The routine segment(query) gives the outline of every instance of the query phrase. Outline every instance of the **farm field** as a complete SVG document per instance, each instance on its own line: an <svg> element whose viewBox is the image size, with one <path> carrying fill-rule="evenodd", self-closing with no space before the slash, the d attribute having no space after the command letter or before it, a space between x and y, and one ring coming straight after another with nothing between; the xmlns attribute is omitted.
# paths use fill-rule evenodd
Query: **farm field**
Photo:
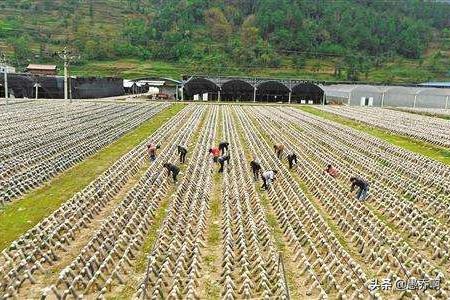
<svg viewBox="0 0 450 300"><path fill-rule="evenodd" d="M165 104L143 105L104 103L76 102L69 106L61 100L53 103L48 102L32 103L21 103L11 106L0 106L0 149L0 159L1 165L0 176L2 184L2 191L0 198L2 203L12 200L24 194L29 190L40 186L56 175L79 162L138 126L169 105Z"/></svg>
<svg viewBox="0 0 450 300"><path fill-rule="evenodd" d="M317 116L352 128L379 138L392 144L403 148L410 151L433 159L448 165L450 165L450 148L431 144L420 139L411 137L413 134L406 132L399 132L396 127L395 130L391 130L387 127L392 125L385 125L378 123L371 123L369 118L367 119L358 120L342 116L340 110L330 111L329 108L324 109L317 106L316 107L308 106L301 106L300 109ZM387 114L391 108L385 110Z"/></svg>
<svg viewBox="0 0 450 300"><path fill-rule="evenodd" d="M450 123L446 120L406 112L373 107L369 108L355 107L332 107L326 106L319 109L329 112L354 120L369 124L370 125L388 130L394 133L404 135L417 140L424 141L435 146L450 148L450 136L448 133L450 129Z"/></svg>
<svg viewBox="0 0 450 300"><path fill-rule="evenodd" d="M442 162L395 145L373 135L302 109L286 106L216 104L102 103L81 102L69 107L47 102L30 111L27 103L7 107L15 112L1 114L3 130L0 137L5 141L31 132L20 133L17 121L33 129L35 148L46 141L50 147L64 146L73 134L75 147L90 142L89 125L99 130L102 123L108 124L104 134L93 135L92 142L107 139L111 130L119 130L109 142L98 146L98 154L122 139L122 135L141 130L140 124L153 123L153 127L141 131L138 137L118 154L98 173L89 177L90 182L76 187L48 214L41 214L32 227L23 227L14 239L4 241L0 261L0 298L35 299L107 298L112 299L305 299L427 298L446 299L450 298L450 167ZM256 156L265 170L278 170L276 180L265 191L253 176L249 163ZM34 198L47 191L39 189L5 204L4 212L0 212L0 222L14 227L14 213L4 213L25 200L31 213ZM224 140L228 141L230 160L223 173L218 173L218 165L212 162L208 149ZM360 203L350 192L349 179L358 175L370 183L369 199ZM370 116L349 109L316 107L321 114L327 112L373 125ZM447 139L438 124L432 142L440 147L447 147ZM151 142L161 145L156 161L149 161L146 145ZM175 184L164 166L168 161L181 167ZM189 151L186 164L178 164L177 145L185 145ZM292 152L298 155L297 165L289 170L285 155ZM328 163L338 168L339 176L334 178L323 172ZM62 116L66 111L90 120L78 123ZM281 143L286 147L281 160L274 155L273 145ZM85 154L78 161L87 160L57 176L62 176L91 159ZM56 187L68 184L49 178L50 185ZM0 228L4 239L11 228ZM40 163L47 158L38 156L35 163ZM413 127L411 137L420 138ZM99 117L98 125L91 115Z"/></svg>
<svg viewBox="0 0 450 300"><path fill-rule="evenodd" d="M406 112L413 113L421 115L437 117L445 119L450 119L450 109L428 108L417 108L402 107L398 108L391 108L393 109Z"/></svg>

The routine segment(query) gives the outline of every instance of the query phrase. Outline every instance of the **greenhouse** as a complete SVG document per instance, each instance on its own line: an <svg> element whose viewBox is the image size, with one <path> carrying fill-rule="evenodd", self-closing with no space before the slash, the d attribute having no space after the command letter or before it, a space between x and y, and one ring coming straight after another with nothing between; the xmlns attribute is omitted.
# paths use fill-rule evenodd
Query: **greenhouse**
<svg viewBox="0 0 450 300"><path fill-rule="evenodd" d="M242 101L265 102L280 102L310 104L318 104L323 103L325 93L321 86L311 81L300 80L280 79L241 77L223 77L201 76L184 77L181 88L182 92L181 96L181 100L192 100L197 101L201 99L204 101Z"/></svg>
<svg viewBox="0 0 450 300"><path fill-rule="evenodd" d="M412 87L396 86L386 88L383 106L406 107L414 107L417 101L417 97L419 92L425 89L425 88Z"/></svg>
<svg viewBox="0 0 450 300"><path fill-rule="evenodd" d="M331 85L329 86L324 86L327 102L328 103L344 104L354 106L381 106L383 99L383 91L379 87L366 85Z"/></svg>
<svg viewBox="0 0 450 300"><path fill-rule="evenodd" d="M381 107L385 106L398 107L412 107L435 108L448 108L450 93L450 89L446 88L409 87L403 86L381 86L359 85L331 85L323 87L328 104L340 104L354 106L372 106Z"/></svg>
<svg viewBox="0 0 450 300"><path fill-rule="evenodd" d="M449 106L450 88L427 88L421 90L417 95L416 103L416 107L433 108L441 108L448 109Z"/></svg>
<svg viewBox="0 0 450 300"><path fill-rule="evenodd" d="M333 84L329 85L311 81L256 78L242 77L243 78L225 77L192 76L186 78L183 82L181 99L188 100L218 101L242 101L265 102L276 102L310 104L331 104L355 106L368 106L381 107L386 106L401 107L448 108L449 103L450 89L420 86L388 86L345 84Z"/></svg>

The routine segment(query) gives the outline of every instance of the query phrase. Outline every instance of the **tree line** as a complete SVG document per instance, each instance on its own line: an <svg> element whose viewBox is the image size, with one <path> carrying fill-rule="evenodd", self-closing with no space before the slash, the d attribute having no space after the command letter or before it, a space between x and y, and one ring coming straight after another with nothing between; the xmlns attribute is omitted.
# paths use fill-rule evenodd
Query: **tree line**
<svg viewBox="0 0 450 300"><path fill-rule="evenodd" d="M447 38L450 25L450 5L442 2L413 0L403 1L344 0L338 1L314 0L129 0L102 1L101 6L93 0L37 1L26 0L18 1L7 0L2 5L28 11L31 24L35 21L37 29L42 16L52 10L57 14L53 33L45 30L41 32L23 30L25 34L7 30L23 26L20 17L10 15L0 21L0 38L6 38L14 50L17 60L23 60L30 55L27 44L35 42L40 45L39 56L45 58L51 46L68 43L76 49L85 60L101 60L128 57L143 59L155 59L203 67L204 71L217 72L227 66L233 66L242 70L258 68L276 68L286 63L302 70L309 59L326 58L334 62L334 74L338 78L357 80L372 68L380 66L391 57L420 59L431 43ZM104 11L117 12L115 17L107 15ZM58 30L64 32L64 36L58 35Z"/></svg>

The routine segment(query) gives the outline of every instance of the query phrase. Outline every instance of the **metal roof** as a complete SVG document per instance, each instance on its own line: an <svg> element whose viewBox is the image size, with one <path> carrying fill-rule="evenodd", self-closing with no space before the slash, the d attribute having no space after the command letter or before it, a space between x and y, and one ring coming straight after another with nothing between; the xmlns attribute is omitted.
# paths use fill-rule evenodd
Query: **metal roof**
<svg viewBox="0 0 450 300"><path fill-rule="evenodd" d="M123 80L123 86L127 88L128 88L132 87L135 83L133 81L129 80Z"/></svg>
<svg viewBox="0 0 450 300"><path fill-rule="evenodd" d="M420 85L422 86L437 87L449 87L450 89L450 82L429 82L425 83L421 83Z"/></svg>
<svg viewBox="0 0 450 300"><path fill-rule="evenodd" d="M450 89L446 88L426 88L428 89L424 89L417 93L420 95L428 95L443 96L450 95Z"/></svg>
<svg viewBox="0 0 450 300"><path fill-rule="evenodd" d="M147 84L151 86L163 86L165 83L165 81L149 80L138 80L140 81L136 81L136 83L139 87L140 86Z"/></svg>
<svg viewBox="0 0 450 300"><path fill-rule="evenodd" d="M142 77L140 78L136 78L131 80L135 82L142 81L165 81L164 84L166 84L166 82L175 83L175 84L179 84L183 83L181 81L170 78L164 77Z"/></svg>
<svg viewBox="0 0 450 300"><path fill-rule="evenodd" d="M29 64L27 67L27 69L31 69L46 70L56 70L57 68L57 66L55 65L49 65L33 64Z"/></svg>
<svg viewBox="0 0 450 300"><path fill-rule="evenodd" d="M391 86L393 87L389 87L384 91L388 94L395 94L412 95L417 94L423 90L427 88L425 87L414 87L396 86Z"/></svg>

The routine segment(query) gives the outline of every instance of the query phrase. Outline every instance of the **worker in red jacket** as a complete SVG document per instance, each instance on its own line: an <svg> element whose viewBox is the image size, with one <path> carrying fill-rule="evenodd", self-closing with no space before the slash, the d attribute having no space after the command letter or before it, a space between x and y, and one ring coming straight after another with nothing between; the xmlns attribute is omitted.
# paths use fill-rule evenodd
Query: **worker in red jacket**
<svg viewBox="0 0 450 300"><path fill-rule="evenodd" d="M220 149L217 147L213 147L209 149L209 153L213 156L213 160L216 164L217 163L219 155L220 155Z"/></svg>
<svg viewBox="0 0 450 300"><path fill-rule="evenodd" d="M338 170L330 164L329 164L325 170L323 171L328 174L334 178L337 178L339 173L338 174Z"/></svg>
<svg viewBox="0 0 450 300"><path fill-rule="evenodd" d="M148 153L151 160L154 161L156 158L156 150L160 148L160 146L155 144L156 143L150 142L147 146Z"/></svg>

